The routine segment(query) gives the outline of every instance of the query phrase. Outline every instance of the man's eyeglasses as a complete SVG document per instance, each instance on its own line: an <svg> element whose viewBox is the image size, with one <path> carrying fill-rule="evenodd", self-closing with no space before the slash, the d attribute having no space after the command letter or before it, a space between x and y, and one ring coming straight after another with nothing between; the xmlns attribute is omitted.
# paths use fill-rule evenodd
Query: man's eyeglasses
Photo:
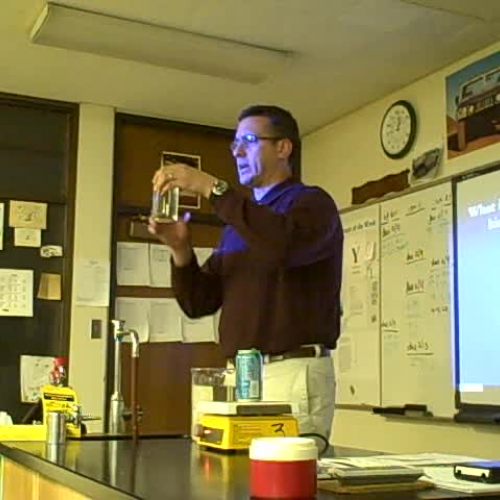
<svg viewBox="0 0 500 500"><path fill-rule="evenodd" d="M282 137L259 136L259 135L248 133L236 138L230 143L230 149L233 153L238 147L242 146L246 148L251 145L256 144L261 140L266 140L277 141L282 139Z"/></svg>

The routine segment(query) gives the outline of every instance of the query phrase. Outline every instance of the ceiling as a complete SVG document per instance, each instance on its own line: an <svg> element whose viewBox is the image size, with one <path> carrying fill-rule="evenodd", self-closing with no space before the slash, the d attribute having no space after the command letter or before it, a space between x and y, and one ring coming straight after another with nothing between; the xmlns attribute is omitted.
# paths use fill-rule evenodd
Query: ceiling
<svg viewBox="0 0 500 500"><path fill-rule="evenodd" d="M250 84L137 62L33 44L28 34L43 5L44 0L2 0L0 4L0 91L70 101L112 105L122 111L232 128L238 111L251 103L271 103L289 107L299 120L303 134L313 131L355 110L500 39L500 0L252 0L141 0L133 3L120 0L59 0L58 3L88 10L286 51L294 52L292 63L260 84Z"/></svg>

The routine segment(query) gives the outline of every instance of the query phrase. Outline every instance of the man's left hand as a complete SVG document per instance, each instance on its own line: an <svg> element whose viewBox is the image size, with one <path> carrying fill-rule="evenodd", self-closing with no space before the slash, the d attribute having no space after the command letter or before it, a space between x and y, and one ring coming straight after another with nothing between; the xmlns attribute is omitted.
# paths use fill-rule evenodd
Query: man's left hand
<svg viewBox="0 0 500 500"><path fill-rule="evenodd" d="M173 163L161 167L155 173L152 181L154 190L162 193L162 194L175 187L200 195L208 199L210 196L212 188L217 180L217 178L205 172L182 163Z"/></svg>

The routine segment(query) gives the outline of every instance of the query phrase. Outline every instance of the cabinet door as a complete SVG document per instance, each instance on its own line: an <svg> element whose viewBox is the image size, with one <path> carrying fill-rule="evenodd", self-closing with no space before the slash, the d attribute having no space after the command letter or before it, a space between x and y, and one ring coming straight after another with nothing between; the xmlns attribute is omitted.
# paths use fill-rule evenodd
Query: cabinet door
<svg viewBox="0 0 500 500"><path fill-rule="evenodd" d="M133 217L139 213L145 216L149 214L151 202L151 178L160 165L163 152L199 156L202 170L230 182L233 186L237 186L236 171L229 147L235 131L118 114L117 119L115 151L115 241L143 243L160 243L145 231L142 236L130 233L130 224ZM140 348L139 375L139 403L144 410L141 428L142 433L190 433L191 405L191 367L216 367L225 366L225 358L218 345L211 343L143 343ZM191 209L193 217L191 225L193 243L196 247L215 248L223 225L215 216L213 208L207 200L201 200L200 209ZM119 297L135 297L139 299L173 298L173 289L142 286L118 286L115 275L111 295L111 315L113 313L115 299ZM123 367L122 372L124 398L129 406L130 382L130 351L127 343L122 350ZM108 381L113 381L114 343L110 337L110 348ZM110 396L113 389L110 385L108 391Z"/></svg>
<svg viewBox="0 0 500 500"><path fill-rule="evenodd" d="M8 459L2 458L2 491L3 493L2 500L17 500L21 499L34 500L38 500L38 475L34 472Z"/></svg>
<svg viewBox="0 0 500 500"><path fill-rule="evenodd" d="M38 490L38 494L37 498L40 500L46 499L55 500L90 500L89 498L62 485L58 483L52 481L40 476L39 479Z"/></svg>

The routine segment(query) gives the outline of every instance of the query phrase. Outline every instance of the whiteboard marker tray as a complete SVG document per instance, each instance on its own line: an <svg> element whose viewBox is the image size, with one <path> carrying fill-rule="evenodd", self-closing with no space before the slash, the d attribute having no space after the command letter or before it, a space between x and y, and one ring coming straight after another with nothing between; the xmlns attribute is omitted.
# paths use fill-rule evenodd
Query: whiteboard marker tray
<svg viewBox="0 0 500 500"><path fill-rule="evenodd" d="M290 402L274 401L239 402L213 401L199 401L197 408L198 412L207 414L228 415L248 415L273 415L292 414L292 405Z"/></svg>

